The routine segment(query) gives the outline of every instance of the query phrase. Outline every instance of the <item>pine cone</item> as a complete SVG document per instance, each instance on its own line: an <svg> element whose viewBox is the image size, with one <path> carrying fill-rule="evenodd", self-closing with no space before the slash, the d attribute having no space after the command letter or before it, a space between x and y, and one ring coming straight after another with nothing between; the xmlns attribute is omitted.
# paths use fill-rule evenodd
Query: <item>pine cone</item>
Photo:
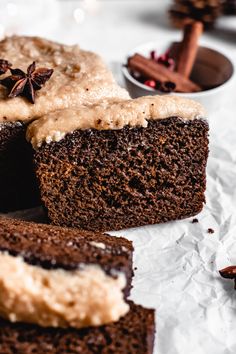
<svg viewBox="0 0 236 354"><path fill-rule="evenodd" d="M224 14L231 15L235 15L236 13L236 0L224 0L223 5L223 10Z"/></svg>
<svg viewBox="0 0 236 354"><path fill-rule="evenodd" d="M222 0L175 0L172 6L169 11L172 23L178 28L182 28L186 24L190 23L194 21L199 21L203 22L205 28L212 28L216 20L220 16L222 9Z"/></svg>

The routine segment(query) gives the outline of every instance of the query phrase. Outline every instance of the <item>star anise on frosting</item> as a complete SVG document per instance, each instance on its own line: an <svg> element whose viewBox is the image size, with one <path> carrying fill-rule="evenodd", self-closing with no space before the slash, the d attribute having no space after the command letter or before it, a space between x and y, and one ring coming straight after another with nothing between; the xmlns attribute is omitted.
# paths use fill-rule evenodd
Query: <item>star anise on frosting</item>
<svg viewBox="0 0 236 354"><path fill-rule="evenodd" d="M27 74L20 69L13 69L9 68L12 75L0 80L0 84L4 86L10 90L8 97L12 98L20 95L26 97L31 103L35 103L35 91L40 90L43 86L50 78L53 72L53 69L41 68L36 69L36 64L34 61L27 69Z"/></svg>
<svg viewBox="0 0 236 354"><path fill-rule="evenodd" d="M12 65L9 61L2 59L0 59L0 75L1 75L7 72L8 68L9 70Z"/></svg>

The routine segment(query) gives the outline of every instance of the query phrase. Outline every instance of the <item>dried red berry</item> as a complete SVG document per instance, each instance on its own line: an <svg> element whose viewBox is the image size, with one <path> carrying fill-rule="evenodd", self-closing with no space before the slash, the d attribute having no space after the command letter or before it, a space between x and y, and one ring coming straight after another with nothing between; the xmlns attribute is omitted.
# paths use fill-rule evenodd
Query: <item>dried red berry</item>
<svg viewBox="0 0 236 354"><path fill-rule="evenodd" d="M208 228L207 232L210 234L213 234L214 232L215 231L211 228Z"/></svg>
<svg viewBox="0 0 236 354"><path fill-rule="evenodd" d="M158 55L156 51L154 50L150 52L150 58L153 60L157 61L158 59Z"/></svg>
<svg viewBox="0 0 236 354"><path fill-rule="evenodd" d="M166 55L161 55L160 57L159 55L157 62L160 64L166 65L167 59L165 56Z"/></svg>
<svg viewBox="0 0 236 354"><path fill-rule="evenodd" d="M146 80L144 83L145 85L150 87L154 89L156 88L156 84L155 80Z"/></svg>
<svg viewBox="0 0 236 354"><path fill-rule="evenodd" d="M174 71L175 67L175 63L174 59L170 58L169 58L167 62L168 62L168 68L172 71Z"/></svg>
<svg viewBox="0 0 236 354"><path fill-rule="evenodd" d="M163 54L159 56L158 56L156 51L154 50L150 52L150 58L158 63L167 67L171 70L173 71L175 67L175 63L174 59L170 57L170 51L168 50Z"/></svg>

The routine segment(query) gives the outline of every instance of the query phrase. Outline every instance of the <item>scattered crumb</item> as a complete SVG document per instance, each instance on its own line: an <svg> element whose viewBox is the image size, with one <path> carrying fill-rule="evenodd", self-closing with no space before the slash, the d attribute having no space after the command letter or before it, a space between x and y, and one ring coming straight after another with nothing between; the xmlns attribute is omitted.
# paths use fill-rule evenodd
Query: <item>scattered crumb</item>
<svg viewBox="0 0 236 354"><path fill-rule="evenodd" d="M212 228L208 228L207 232L210 234L213 234L215 232Z"/></svg>
<svg viewBox="0 0 236 354"><path fill-rule="evenodd" d="M135 272L137 269L137 267L134 267Z"/></svg>
<svg viewBox="0 0 236 354"><path fill-rule="evenodd" d="M200 221L196 218L195 217L192 221L192 223L198 223Z"/></svg>

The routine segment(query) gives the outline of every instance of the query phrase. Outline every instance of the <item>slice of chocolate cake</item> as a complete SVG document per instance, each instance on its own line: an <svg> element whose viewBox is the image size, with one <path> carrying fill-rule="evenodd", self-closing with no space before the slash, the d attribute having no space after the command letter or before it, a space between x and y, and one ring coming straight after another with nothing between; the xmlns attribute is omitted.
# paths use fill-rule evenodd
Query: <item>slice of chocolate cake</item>
<svg viewBox="0 0 236 354"><path fill-rule="evenodd" d="M140 306L130 303L130 311L116 323L98 327L91 327L78 330L74 329L63 329L43 328L36 326L19 323L13 324L5 320L0 320L0 353L9 354L23 353L26 354L69 354L67 353L75 354L79 353L86 354L153 354L153 349L155 328L154 319L154 311L150 309L146 309Z"/></svg>
<svg viewBox="0 0 236 354"><path fill-rule="evenodd" d="M76 327L95 326L116 321L128 312L129 307L125 300L131 287L132 271L132 256L133 248L131 242L123 238L118 238L102 234L32 223L0 217L0 316L13 322L24 322L35 323L45 327Z"/></svg>
<svg viewBox="0 0 236 354"><path fill-rule="evenodd" d="M38 201L35 180L32 170L32 152L25 139L25 133L28 122L37 119L41 116L55 110L85 104L91 104L105 98L119 97L120 99L129 97L127 92L119 87L115 82L111 72L107 68L99 56L93 53L81 50L78 45L69 46L60 44L37 37L11 36L0 41L0 70L7 59L10 67L4 66L0 72L0 188L0 212L4 212L34 206ZM54 71L50 78L42 89L43 77L32 86L36 87L34 104L28 99L29 93L23 91L20 95L11 92L14 80L20 75L28 72L30 66L35 60L36 66L36 73L45 73L45 68ZM14 68L13 79L9 79L10 70Z"/></svg>
<svg viewBox="0 0 236 354"><path fill-rule="evenodd" d="M39 182L42 201L53 224L101 231L119 229L164 222L193 216L201 211L205 200L204 194L206 186L206 167L208 152L208 125L203 107L197 102L174 96L157 96L119 102L109 102L98 105L54 112L31 124L26 134L36 150L35 155L36 174ZM55 134L62 136L60 141L55 141Z"/></svg>

